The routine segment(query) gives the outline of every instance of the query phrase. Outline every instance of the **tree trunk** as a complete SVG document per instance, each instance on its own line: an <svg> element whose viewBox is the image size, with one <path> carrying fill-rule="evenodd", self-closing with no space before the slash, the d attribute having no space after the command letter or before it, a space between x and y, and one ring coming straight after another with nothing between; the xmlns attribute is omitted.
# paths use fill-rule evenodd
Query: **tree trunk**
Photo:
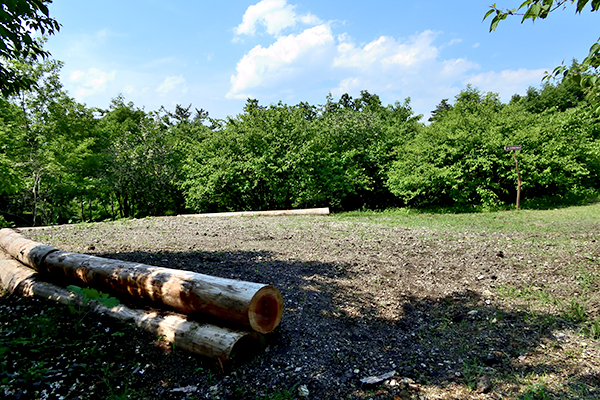
<svg viewBox="0 0 600 400"><path fill-rule="evenodd" d="M3 249L7 253L24 264L36 270L40 270L42 261L46 256L52 252L59 251L56 248L32 241L24 237L13 229L5 228L0 229L0 249Z"/></svg>
<svg viewBox="0 0 600 400"><path fill-rule="evenodd" d="M237 355L249 355L261 346L260 334L243 332L208 324L202 324L192 321L188 321L187 317L181 314L150 311L135 310L122 305L109 308L92 300L88 305L91 311L129 322L158 336L162 336L165 340L184 350L212 358L224 363ZM82 306L84 302L82 298L63 288L38 280L39 274L0 250L0 282L9 292L29 296L36 296L68 305Z"/></svg>
<svg viewBox="0 0 600 400"><path fill-rule="evenodd" d="M217 213L192 214L179 215L183 217L195 217L199 218L210 217L229 217L252 216L274 216L297 215L329 215L329 207L323 208L302 209L282 210L260 211L225 212Z"/></svg>
<svg viewBox="0 0 600 400"><path fill-rule="evenodd" d="M108 259L82 254L64 252L29 240L13 230L4 228L0 230L0 245L13 257L44 274L49 274L53 279L60 280L70 279L103 289L126 293L134 297L164 304L186 314L201 313L237 324L248 326L260 333L269 333L277 327L281 318L283 307L283 299L278 289L269 285L216 277L192 272Z"/></svg>

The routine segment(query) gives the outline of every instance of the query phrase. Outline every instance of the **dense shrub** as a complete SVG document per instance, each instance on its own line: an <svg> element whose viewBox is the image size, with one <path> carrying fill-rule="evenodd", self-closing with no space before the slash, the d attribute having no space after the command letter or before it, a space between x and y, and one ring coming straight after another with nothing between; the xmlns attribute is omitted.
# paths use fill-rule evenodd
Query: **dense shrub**
<svg viewBox="0 0 600 400"><path fill-rule="evenodd" d="M456 104L428 127L424 127L405 150L403 156L395 161L389 173L388 188L409 205L481 205L485 207L495 207L513 201L516 189L516 175L514 162L510 153L503 150L504 145L522 145L522 151L517 152L523 183L522 188L524 197L560 196L583 191L597 190L600 174L598 151L598 126L593 115L583 107L571 108L562 113L550 108L542 113L530 113L519 101L504 106L494 94L486 94L469 87L456 97Z"/></svg>

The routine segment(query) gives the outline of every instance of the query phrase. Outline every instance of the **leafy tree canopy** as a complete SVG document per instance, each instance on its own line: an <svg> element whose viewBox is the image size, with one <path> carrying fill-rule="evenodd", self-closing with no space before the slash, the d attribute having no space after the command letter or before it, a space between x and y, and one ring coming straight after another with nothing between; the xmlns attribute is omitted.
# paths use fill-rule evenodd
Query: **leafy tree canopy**
<svg viewBox="0 0 600 400"><path fill-rule="evenodd" d="M555 107L559 112L563 112L570 108L576 107L585 101L584 91L581 86L570 80L564 80L555 85L549 82L545 82L540 89L532 87L529 87L525 96L515 94L511 100L511 103L519 102L524 106L526 110L532 113L539 113Z"/></svg>
<svg viewBox="0 0 600 400"><path fill-rule="evenodd" d="M489 11L485 14L484 20L493 15L490 27L490 32L495 30L500 22L510 16L518 15L523 17L521 23L527 20L546 19L550 14L558 9L565 9L569 2L576 6L575 12L580 13L587 7L590 11L595 12L600 9L600 0L525 0L518 8L506 9L498 8L495 3L491 6ZM600 72L600 39L591 46L589 53L585 59L580 63L576 63L569 67L562 65L555 68L555 70L545 78L556 78L561 77L574 82L582 87L586 92L589 100L596 108L596 112L600 114L600 80L598 76Z"/></svg>
<svg viewBox="0 0 600 400"><path fill-rule="evenodd" d="M34 34L39 31L42 35L53 34L61 29L59 23L49 16L48 4L52 3L52 0L4 0L0 5L0 91L5 97L16 93L23 89L27 89L35 84L35 80L26 75L19 74L17 69L12 66L10 62L25 59L36 60L40 57L46 59L50 53L43 49L43 43L34 38Z"/></svg>

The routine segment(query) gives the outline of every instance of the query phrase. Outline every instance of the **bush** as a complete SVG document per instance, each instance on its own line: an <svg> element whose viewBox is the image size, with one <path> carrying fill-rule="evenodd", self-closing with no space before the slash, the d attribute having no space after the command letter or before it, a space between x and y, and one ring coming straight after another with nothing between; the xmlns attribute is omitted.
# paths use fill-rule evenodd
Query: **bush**
<svg viewBox="0 0 600 400"><path fill-rule="evenodd" d="M469 87L458 96L455 106L447 111L431 125L422 129L414 141L404 148L402 158L396 160L389 171L387 184L391 191L409 205L475 205L492 208L513 202L515 198L517 178L513 159L510 152L504 151L504 145L521 145L523 150L518 152L518 160L522 178L522 200L546 197L577 197L595 190L600 185L600 142L596 120L582 107L572 108L560 113L554 109L535 114L529 113L520 103L501 104L496 94L485 94Z"/></svg>

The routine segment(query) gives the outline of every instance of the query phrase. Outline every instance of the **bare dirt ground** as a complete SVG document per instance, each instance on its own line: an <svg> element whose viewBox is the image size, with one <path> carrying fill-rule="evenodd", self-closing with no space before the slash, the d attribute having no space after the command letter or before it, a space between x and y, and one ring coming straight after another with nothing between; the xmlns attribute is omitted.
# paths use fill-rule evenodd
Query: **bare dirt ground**
<svg viewBox="0 0 600 400"><path fill-rule="evenodd" d="M251 361L223 369L206 360L180 351L128 326L91 315L75 330L72 316L61 308L51 312L55 326L69 341L58 341L54 351L16 351L14 361L4 364L4 385L0 386L7 398L281 399L507 399L600 398L600 341L592 321L599 321L598 281L600 247L598 230L575 233L566 238L548 233L517 233L414 228L362 218L306 217L199 218L170 217L20 231L27 237L59 249L270 284L282 291L285 309L280 326L266 337L266 348ZM56 308L41 300L29 300L6 296L0 297L0 316L5 322ZM44 367L34 378L16 377L10 372L27 362ZM363 383L362 379L388 373L388 377L375 384ZM15 337L17 328L4 329L5 337Z"/></svg>

